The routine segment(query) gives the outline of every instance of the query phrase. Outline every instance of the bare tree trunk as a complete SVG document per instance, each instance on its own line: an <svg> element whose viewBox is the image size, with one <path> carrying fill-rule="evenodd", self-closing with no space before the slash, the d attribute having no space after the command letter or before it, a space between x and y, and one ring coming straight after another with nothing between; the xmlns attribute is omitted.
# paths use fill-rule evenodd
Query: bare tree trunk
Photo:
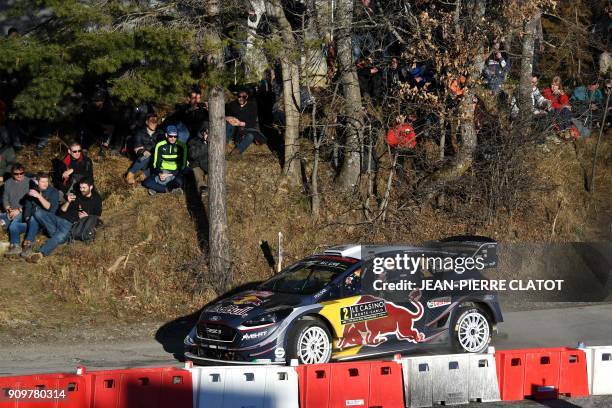
<svg viewBox="0 0 612 408"><path fill-rule="evenodd" d="M336 41L338 52L338 60L345 101L345 115L347 119L346 128L346 139L344 151L344 159L337 182L342 189L351 189L357 184L360 173L360 145L363 128L363 111L357 73L352 58L351 30L353 10L353 0L337 0L337 24Z"/></svg>
<svg viewBox="0 0 612 408"><path fill-rule="evenodd" d="M280 35L284 45L281 55L281 64L283 79L283 87L285 118L285 133L284 137L285 143L283 177L284 181L291 185L295 186L300 185L301 180L298 138L299 140L300 102L299 64L300 56L298 50L298 43L294 35L281 4L280 0L269 0L269 9L271 13L277 19Z"/></svg>
<svg viewBox="0 0 612 408"><path fill-rule="evenodd" d="M531 85L531 79L533 72L533 63L535 36L537 24L540 17L540 12L537 12L529 21L525 22L522 43L522 56L520 76L519 97L519 101L520 122L522 126L528 126L532 118L533 107L531 99L532 86Z"/></svg>
<svg viewBox="0 0 612 408"><path fill-rule="evenodd" d="M225 181L226 167L225 155L226 135L224 89L221 84L216 84L211 88L209 96L209 120L210 125L209 134L209 188L208 199L210 226L209 233L209 270L213 281L219 282L219 291L228 290L233 282L231 266L228 223L226 205L226 185ZM208 4L208 14L213 20L213 27L208 38L218 47L214 52L212 64L219 71L224 70L223 47L218 34L220 30L219 13L219 3L211 0Z"/></svg>
<svg viewBox="0 0 612 408"><path fill-rule="evenodd" d="M484 39L481 39L479 44L475 44L475 50L474 57L468 71L468 76L461 101L459 105L459 113L460 127L462 142L455 157L437 171L425 178L418 184L417 190L428 195L432 195L435 191L448 183L458 179L469 169L472 164L474 154L477 144L477 138L475 122L475 110L476 104L473 99L475 95L476 82L480 76L483 69L486 57L484 53ZM486 7L485 0L473 0L471 3L471 20L477 25L484 15Z"/></svg>
<svg viewBox="0 0 612 408"><path fill-rule="evenodd" d="M300 184L299 136L299 125L300 121L299 106L300 97L299 90L299 70L297 65L284 59L281 63L283 79L283 91L285 114L285 140L283 178L291 185L296 186Z"/></svg>

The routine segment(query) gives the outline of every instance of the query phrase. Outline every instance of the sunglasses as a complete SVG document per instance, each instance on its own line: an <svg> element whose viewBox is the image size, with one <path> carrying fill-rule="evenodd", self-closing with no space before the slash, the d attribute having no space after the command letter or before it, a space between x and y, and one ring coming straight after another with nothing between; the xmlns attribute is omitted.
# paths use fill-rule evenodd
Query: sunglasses
<svg viewBox="0 0 612 408"><path fill-rule="evenodd" d="M238 99L247 99L247 95L240 95L239 94Z"/></svg>
<svg viewBox="0 0 612 408"><path fill-rule="evenodd" d="M177 138L177 135L169 135L166 137L171 138Z"/></svg>
<svg viewBox="0 0 612 408"><path fill-rule="evenodd" d="M71 150L72 153L79 153L83 150Z"/></svg>
<svg viewBox="0 0 612 408"><path fill-rule="evenodd" d="M16 176L24 175L24 172L14 172L13 175Z"/></svg>

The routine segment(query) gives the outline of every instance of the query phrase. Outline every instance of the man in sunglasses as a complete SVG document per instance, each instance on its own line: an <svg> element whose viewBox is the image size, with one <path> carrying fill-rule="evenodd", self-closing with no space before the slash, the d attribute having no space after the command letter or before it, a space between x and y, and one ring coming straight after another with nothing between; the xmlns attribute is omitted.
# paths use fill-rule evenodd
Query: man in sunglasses
<svg viewBox="0 0 612 408"><path fill-rule="evenodd" d="M58 246L66 242L70 239L73 226L81 220L87 217L95 217L95 220L102 215L102 201L100 196L95 189L92 178L84 178L77 183L78 194L72 193L67 193L65 203L60 206L56 214L48 211L36 210L33 215L35 219L41 227L45 229L49 237L37 252L32 252L25 257L27 262L36 263L45 257L50 255Z"/></svg>
<svg viewBox="0 0 612 408"><path fill-rule="evenodd" d="M153 155L152 172L141 184L146 188L151 196L157 193L164 193L172 191L178 193L182 193L183 175L187 162L187 149L186 145L178 140L178 130L176 126L171 125L166 128L166 139L156 144Z"/></svg>
<svg viewBox="0 0 612 408"><path fill-rule="evenodd" d="M58 171L61 181L58 187L64 193L69 192L74 186L79 181L84 178L93 179L93 162L84 153L80 144L75 142L70 145L67 154L61 162Z"/></svg>
<svg viewBox="0 0 612 408"><path fill-rule="evenodd" d="M263 138L259 128L258 117L258 108L255 101L250 101L247 91L242 90L238 94L237 100L230 102L226 107L226 136L228 144L233 139L237 147L232 151L232 155L242 154L256 138Z"/></svg>
<svg viewBox="0 0 612 408"><path fill-rule="evenodd" d="M6 212L0 213L0 224L9 230L26 226L23 217L23 209L25 202L25 198L28 192L30 184L30 178L25 175L25 169L22 164L16 163L12 169L12 178L8 180L4 183L4 189L2 197L2 206ZM9 251L14 250L15 246L19 247L18 241L16 246L14 243L10 243Z"/></svg>

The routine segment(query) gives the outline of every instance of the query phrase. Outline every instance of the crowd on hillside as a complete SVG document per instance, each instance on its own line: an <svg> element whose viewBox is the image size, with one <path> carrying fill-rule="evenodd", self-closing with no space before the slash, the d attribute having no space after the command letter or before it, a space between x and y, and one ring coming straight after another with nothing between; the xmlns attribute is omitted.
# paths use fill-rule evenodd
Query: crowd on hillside
<svg viewBox="0 0 612 408"><path fill-rule="evenodd" d="M208 172L208 131L209 125L207 104L202 102L200 89L196 87L189 93L188 102L180 105L163 120L149 107L142 108L141 121L123 138L116 140L118 133L110 130L117 125L112 118L115 113L109 107L109 100L95 96L91 108L101 114L85 109L86 120L83 124L88 131L79 133L81 139L70 142L65 156L60 160L55 160L50 172L31 174L23 164L16 162L16 151L21 147L15 145L5 127L0 136L0 181L2 193L2 211L0 215L0 225L8 230L10 245L5 255L12 258L22 257L31 262L36 262L52 253L57 246L74 239L88 241L95 233L95 228L101 224L102 201L94 183L93 163L86 152L95 142L102 150L116 148L132 159L132 163L126 173L126 183L133 186L140 181L150 194L167 193L182 194L185 177L192 176L201 195L206 191L206 176ZM235 145L229 155L241 155L252 143L263 140L259 128L257 102L251 101L248 90L238 90L236 99L226 105L226 141ZM44 232L48 238L41 247L35 250L33 245L39 232Z"/></svg>
<svg viewBox="0 0 612 408"><path fill-rule="evenodd" d="M199 88L194 87L183 104L177 105L172 113L163 116L150 105L145 103L127 110L115 105L110 95L103 88L95 91L75 116L72 132L76 137L67 147L66 156L53 163L48 173L30 174L26 166L17 162L17 155L27 135L39 151L44 150L54 127L43 121L24 121L10 116L9 101L0 101L0 182L3 186L0 225L8 231L10 243L7 257L20 257L33 262L50 255L57 246L72 239L88 240L97 225L101 223L102 205L100 196L95 186L93 164L86 153L95 143L103 154L124 154L133 161L126 171L125 181L131 186L140 183L152 195L163 193L182 194L186 177L193 177L199 193L206 192L206 175L208 171L208 147L209 113ZM442 73L435 72L433 65L426 62L410 62L393 55L376 56L369 47L375 48L371 33L356 31L353 40L353 53L361 94L375 105L384 106L403 89L411 89L423 93L438 93L446 89L454 107L461 100L466 79L463 75L453 79L447 84L441 83ZM538 126L551 128L560 136L559 140L586 137L592 128L600 125L603 119L606 99L612 91L612 82L593 76L570 92L565 92L562 79L556 76L543 88L535 74L531 80L532 112ZM270 123L284 125L282 87L278 69L266 71L266 78L253 89L237 89L236 99L226 105L226 141L233 144L230 156L243 154L252 143L266 143L265 130ZM430 112L418 108L412 111L400 112L386 128L386 141L393 152L398 154L398 165L402 166L407 157L415 161L414 151L438 118ZM482 73L482 79L493 96L505 102L513 115L518 115L517 95L509 94L505 86L510 70L511 61L502 41L495 41ZM612 8L608 8L605 21L597 24L598 30L608 24L605 34L609 37ZM301 107L309 106L313 97L307 90L301 89ZM35 249L33 245L38 234L43 232L48 237L43 245ZM540 32L536 40L535 66L544 41ZM371 1L361 0L365 13L374 13ZM334 66L334 50L330 48L327 55L330 67ZM331 69L330 76L340 74ZM19 35L14 30L7 35Z"/></svg>

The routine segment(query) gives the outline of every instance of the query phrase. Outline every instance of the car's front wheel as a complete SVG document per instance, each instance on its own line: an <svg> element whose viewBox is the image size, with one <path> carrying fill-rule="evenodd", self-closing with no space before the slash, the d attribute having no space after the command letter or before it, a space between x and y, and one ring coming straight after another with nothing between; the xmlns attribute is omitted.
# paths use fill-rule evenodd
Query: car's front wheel
<svg viewBox="0 0 612 408"><path fill-rule="evenodd" d="M298 359L300 364L315 364L326 363L330 361L332 349L332 344L330 332L324 324L317 320L298 320L290 332L288 340L288 359Z"/></svg>
<svg viewBox="0 0 612 408"><path fill-rule="evenodd" d="M484 351L490 343L491 339L491 324L487 315L479 306L472 306L470 307L460 308L457 316L452 327L452 339L456 350L470 353L479 353Z"/></svg>

